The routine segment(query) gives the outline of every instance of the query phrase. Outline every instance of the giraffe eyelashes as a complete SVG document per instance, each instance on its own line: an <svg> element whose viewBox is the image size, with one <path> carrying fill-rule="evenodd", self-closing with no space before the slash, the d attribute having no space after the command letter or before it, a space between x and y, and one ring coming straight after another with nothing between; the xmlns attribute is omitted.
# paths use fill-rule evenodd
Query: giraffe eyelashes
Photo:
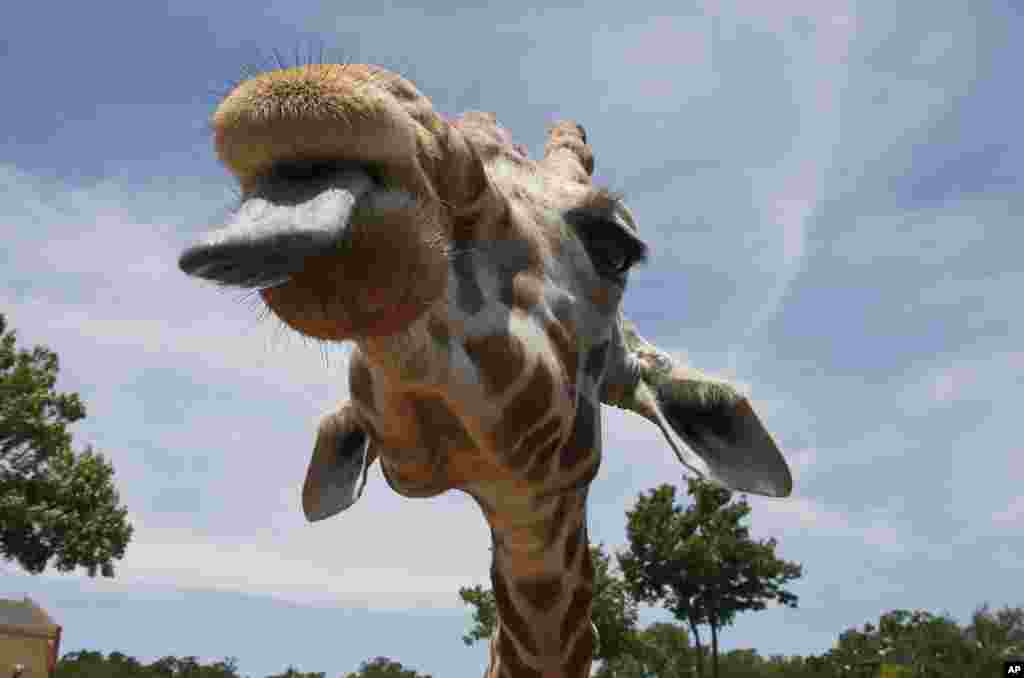
<svg viewBox="0 0 1024 678"><path fill-rule="evenodd" d="M648 249L647 245L627 227L613 216L584 209L571 209L565 214L565 218L574 228L599 275L614 279L621 279L631 267L646 260Z"/></svg>
<svg viewBox="0 0 1024 678"><path fill-rule="evenodd" d="M596 269L601 275L622 276L636 261L631 255L615 242L603 238L599 238L587 243L587 250Z"/></svg>

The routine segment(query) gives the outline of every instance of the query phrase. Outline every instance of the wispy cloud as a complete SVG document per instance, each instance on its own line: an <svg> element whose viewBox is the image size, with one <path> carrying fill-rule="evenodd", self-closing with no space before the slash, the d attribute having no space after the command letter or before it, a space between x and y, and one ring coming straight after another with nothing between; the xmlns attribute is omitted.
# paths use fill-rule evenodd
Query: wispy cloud
<svg viewBox="0 0 1024 678"><path fill-rule="evenodd" d="M972 352L964 356L951 356L937 362L923 373L919 381L909 384L906 391L907 407L915 410L925 409L930 410L937 406L947 406L956 402L973 401L987 402L1011 392L1016 389L1024 375L1024 351L1008 351L1001 353L979 356Z"/></svg>
<svg viewBox="0 0 1024 678"><path fill-rule="evenodd" d="M579 119L595 147L599 180L625 192L654 256L632 279L625 309L644 335L697 367L738 382L781 445L795 473L795 496L784 501L751 497L755 535L780 539L780 555L806 563L800 608L743 619L725 641L773 651L821 651L842 628L878 617L883 605L946 605L966 612L982 598L1003 599L1019 564L1024 456L1016 443L1020 381L1020 200L1011 190L1024 163L1013 133L1018 95L989 72L1019 62L1019 48L997 6L946 3L920 8L883 2L710 0L683 10L667 1L643 17L621 2L591 13L572 8L377 7L362 18L329 2L300 7L278 1L241 14L235 4L168 14L142 3L130 11L129 49L105 12L84 11L47 33L48 53L31 31L13 31L8 48L34 69L12 73L15 90L31 92L8 111L8 156L0 167L3 287L0 306L25 345L45 343L61 355L59 388L82 393L90 416L74 427L76 438L109 454L137 529L117 582L95 582L128 593L182 588L248 592L308 605L379 608L460 608L457 587L486 581L488 532L477 508L459 494L418 502L396 497L374 468L365 496L346 513L322 524L306 525L298 497L318 416L347 397L347 348L326 351L257 317L257 308L186 279L174 265L180 248L223 216L235 197L203 130L211 103L206 92L272 49L320 41L349 59L390 64L410 75L441 111L490 110L537 154L552 115ZM640 492L668 481L685 488L682 469L654 426L642 418L608 408L604 413L604 460L589 503L592 540L622 546L624 514ZM11 25L48 25L35 4L12 8ZM960 566L982 573L972 590L950 590L948 580ZM367 630L348 620L344 638L362 648L372 645ZM130 623L116 630L126 650L146 640ZM418 635L389 638L388 652L414 651ZM77 637L88 646L98 624L86 618ZM318 638L326 625L318 618L297 634ZM418 648L447 668L445 650ZM265 676L286 663L268 655ZM182 644L203 640L181 627ZM68 76L68 62L90 77ZM453 617L453 639L466 629Z"/></svg>
<svg viewBox="0 0 1024 678"><path fill-rule="evenodd" d="M1005 509L997 512L992 515L993 522L1007 526L1007 527L1018 526L1024 522L1024 494L1011 498L1009 503Z"/></svg>
<svg viewBox="0 0 1024 678"><path fill-rule="evenodd" d="M119 567L117 581L101 584L110 590L125 591L140 587L152 591L168 586L197 590L214 590L265 595L285 602L309 605L392 610L415 608L460 609L463 605L457 595L459 587L486 582L486 548L482 546L483 529L468 508L460 515L445 515L445 530L456 530L461 521L477 539L466 539L463 546L451 544L450 562L462 562L461 568L431 568L430 560L411 556L426 545L415 534L429 534L440 521L439 517L420 519L420 528L408 536L410 511L399 511L403 519L373 517L373 512L365 510L339 517L329 526L307 527L292 524L286 533L247 536L233 539L207 537L191 529L151 526L139 515L131 516L138 532L127 557ZM371 534L403 533L402 540L386 543Z"/></svg>

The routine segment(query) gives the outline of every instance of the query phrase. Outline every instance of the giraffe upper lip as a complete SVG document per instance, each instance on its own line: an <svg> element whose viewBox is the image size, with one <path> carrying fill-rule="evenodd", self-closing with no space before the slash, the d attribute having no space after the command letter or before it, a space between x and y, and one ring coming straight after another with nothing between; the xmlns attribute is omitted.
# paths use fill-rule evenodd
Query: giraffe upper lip
<svg viewBox="0 0 1024 678"><path fill-rule="evenodd" d="M179 258L179 268L187 274L231 286L262 289L282 284L302 269L305 257L326 253L337 247L344 237L357 202L374 188L374 179L362 168L345 168L316 178L298 181L288 177L274 177L262 182L256 191L247 198L225 226L211 233L202 241L186 249Z"/></svg>

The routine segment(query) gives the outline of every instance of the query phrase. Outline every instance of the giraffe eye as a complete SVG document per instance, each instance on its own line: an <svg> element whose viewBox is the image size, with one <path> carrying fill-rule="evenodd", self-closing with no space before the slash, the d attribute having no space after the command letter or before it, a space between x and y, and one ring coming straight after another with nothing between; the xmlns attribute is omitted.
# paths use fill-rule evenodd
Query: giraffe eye
<svg viewBox="0 0 1024 678"><path fill-rule="evenodd" d="M624 274L635 264L646 259L647 246L633 231L609 215L579 208L566 211L566 220L572 224L596 271L600 276L620 284L624 284Z"/></svg>
<svg viewBox="0 0 1024 678"><path fill-rule="evenodd" d="M626 272L633 262L625 251L616 243L604 239L591 242L588 252L595 267L599 273L604 274L620 275Z"/></svg>

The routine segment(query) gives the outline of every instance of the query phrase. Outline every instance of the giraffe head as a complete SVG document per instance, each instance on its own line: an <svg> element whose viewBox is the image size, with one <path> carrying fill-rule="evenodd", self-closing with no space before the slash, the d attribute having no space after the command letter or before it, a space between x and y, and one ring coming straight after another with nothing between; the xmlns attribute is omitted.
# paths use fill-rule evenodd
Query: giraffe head
<svg viewBox="0 0 1024 678"><path fill-rule="evenodd" d="M430 496L455 488L474 496L493 530L501 628L516 638L497 649L510 675L572 675L590 662L591 644L566 645L579 635L568 617L589 617L589 595L568 595L587 579L585 494L600 465L600 403L635 411L658 426L683 464L733 489L773 496L788 496L792 483L788 466L746 399L730 386L675 361L639 336L619 308L630 270L648 251L622 198L590 183L594 161L584 128L570 121L551 126L543 159L532 161L490 114L473 112L452 121L441 116L411 83L376 66L312 65L264 73L235 87L212 116L216 153L241 186L242 202L228 224L182 254L179 264L186 273L222 284L257 290L274 314L297 332L323 340L355 342L349 374L352 399L322 419L303 491L304 511L314 521L347 509L361 494L369 465L378 457L390 487L407 496ZM513 632L515 599L530 601L533 618ZM510 578L535 583L510 588ZM527 658L517 665L511 645ZM545 613L543 599L560 600Z"/></svg>

